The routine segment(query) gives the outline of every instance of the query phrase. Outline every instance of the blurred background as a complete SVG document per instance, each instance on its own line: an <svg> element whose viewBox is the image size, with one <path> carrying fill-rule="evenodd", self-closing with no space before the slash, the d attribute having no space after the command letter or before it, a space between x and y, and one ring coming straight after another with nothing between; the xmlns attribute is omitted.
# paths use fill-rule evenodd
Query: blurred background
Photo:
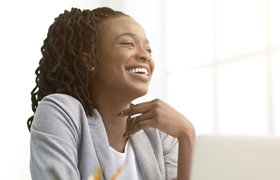
<svg viewBox="0 0 280 180"><path fill-rule="evenodd" d="M153 50L153 56L156 63L156 68L149 92L146 96L136 100L138 102L160 98L168 102L195 124L197 134L228 134L251 135L280 135L280 0L180 0L144 0L140 1L132 0L50 0L46 1L38 0L11 0L0 2L0 28L0 73L1 91L0 95L1 103L1 120L0 179L16 179L27 180L31 179L29 169L29 132L26 125L26 120L32 115L30 93L35 84L35 70L41 57L40 49L45 38L49 26L59 14L74 7L85 9L91 9L101 6L108 6L116 10L122 10L136 19L145 29Z"/></svg>

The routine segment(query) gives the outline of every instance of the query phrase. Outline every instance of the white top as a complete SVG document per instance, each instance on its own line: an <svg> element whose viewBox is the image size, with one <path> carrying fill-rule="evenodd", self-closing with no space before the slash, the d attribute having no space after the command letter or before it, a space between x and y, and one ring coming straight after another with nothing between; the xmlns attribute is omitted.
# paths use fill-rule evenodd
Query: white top
<svg viewBox="0 0 280 180"><path fill-rule="evenodd" d="M140 171L139 166L136 160L135 154L132 146L129 140L126 144L124 153L121 153L110 147L110 151L112 156L114 172L114 174L117 178L115 179L120 180L125 180L129 179L138 180L142 180ZM120 174L117 173L120 172Z"/></svg>

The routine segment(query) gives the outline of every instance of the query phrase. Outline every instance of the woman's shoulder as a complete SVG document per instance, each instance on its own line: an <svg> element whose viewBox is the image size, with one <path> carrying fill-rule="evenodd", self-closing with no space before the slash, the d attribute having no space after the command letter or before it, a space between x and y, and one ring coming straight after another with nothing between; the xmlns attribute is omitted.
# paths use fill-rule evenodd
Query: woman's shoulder
<svg viewBox="0 0 280 180"><path fill-rule="evenodd" d="M39 128L40 126L44 127L48 126L52 126L51 128L57 127L60 126L69 126L75 127L79 129L82 119L87 119L87 117L81 104L77 99L69 95L65 94L60 94L56 93L58 94L51 94L47 96L46 96L39 102L38 106L34 115L34 118L32 126L35 127Z"/></svg>
<svg viewBox="0 0 280 180"><path fill-rule="evenodd" d="M48 102L55 103L58 105L67 105L78 106L82 104L75 98L74 97L67 94L55 93L53 94L48 95L43 98L42 99L39 103L39 104L42 103Z"/></svg>
<svg viewBox="0 0 280 180"><path fill-rule="evenodd" d="M43 146L51 146L51 150L57 151L57 150L61 151L61 147L67 148L69 149L64 151L76 150L80 143L81 139L81 134L83 130L83 123L85 124L87 121L87 117L83 111L82 107L78 100L69 95L63 94L52 94L44 97L40 102L36 110L31 128L31 139L33 143L38 143Z"/></svg>
<svg viewBox="0 0 280 180"><path fill-rule="evenodd" d="M38 109L43 108L46 110L61 110L65 113L76 114L79 112L84 112L84 110L79 100L78 100L72 96L66 94L62 94L56 93L55 94L51 94L46 96L39 102L37 110Z"/></svg>

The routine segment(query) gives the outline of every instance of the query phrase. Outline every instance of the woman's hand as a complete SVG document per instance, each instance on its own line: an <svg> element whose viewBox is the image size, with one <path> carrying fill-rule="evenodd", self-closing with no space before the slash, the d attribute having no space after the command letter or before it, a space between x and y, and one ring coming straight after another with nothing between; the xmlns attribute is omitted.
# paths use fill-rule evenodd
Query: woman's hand
<svg viewBox="0 0 280 180"><path fill-rule="evenodd" d="M178 139L179 148L178 151L178 157L177 180L188 180L190 175L190 171L192 151L193 144L195 137L195 131L193 126L185 117L170 106L166 103L158 99L154 99L156 100L135 105L121 112L120 115L124 115L128 116L127 121L127 127L124 136L128 136L133 134L142 129L151 127L156 128Z"/></svg>
<svg viewBox="0 0 280 180"><path fill-rule="evenodd" d="M158 99L156 99L149 102L146 102L135 105L121 112L120 115L128 115L127 124L127 128L126 132L123 136L128 136L133 134L142 129L151 127L156 128L174 137L179 138L187 138L192 141L195 133L193 125L181 114L169 105L163 101Z"/></svg>

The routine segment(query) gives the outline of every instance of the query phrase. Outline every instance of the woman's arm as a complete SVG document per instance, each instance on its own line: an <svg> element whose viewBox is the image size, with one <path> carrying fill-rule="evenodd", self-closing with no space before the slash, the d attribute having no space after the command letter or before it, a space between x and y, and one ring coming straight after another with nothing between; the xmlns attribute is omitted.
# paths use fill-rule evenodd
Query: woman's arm
<svg viewBox="0 0 280 180"><path fill-rule="evenodd" d="M195 137L195 133L191 134L193 135L188 135L181 137L178 138L179 147L178 154L178 159L177 180L188 180L190 175L191 161L193 145L194 137ZM189 153L186 153L187 152Z"/></svg>

